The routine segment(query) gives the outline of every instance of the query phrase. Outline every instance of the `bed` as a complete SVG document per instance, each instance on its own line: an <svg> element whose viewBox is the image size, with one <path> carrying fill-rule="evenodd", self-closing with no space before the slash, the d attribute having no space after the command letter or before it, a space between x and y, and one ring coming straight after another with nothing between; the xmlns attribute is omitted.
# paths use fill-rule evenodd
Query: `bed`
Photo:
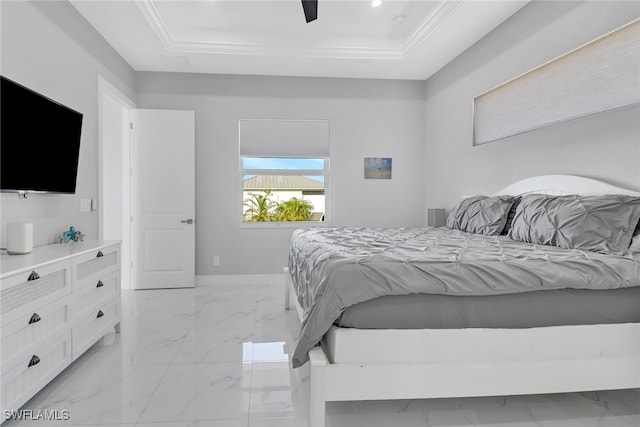
<svg viewBox="0 0 640 427"><path fill-rule="evenodd" d="M289 309L292 297L303 326L293 359L294 368L309 363L311 372L310 424L323 427L326 401L462 397L545 393L632 388L640 387L640 253L604 253L513 241L509 235L487 235L452 229L427 227L420 229L379 229L327 228L301 229L294 232L289 264L285 269L285 309ZM491 196L556 195L623 195L636 203L640 193L587 178L564 175L548 175L522 180ZM430 304L437 315L416 320L407 313L421 313L421 303ZM380 249L395 267L365 262ZM428 263L415 255L416 250L431 253ZM360 239L368 239L367 249L374 254L362 253ZM480 290L472 283L491 283L490 289ZM357 246L355 263L347 248ZM302 235L305 244L299 248L293 242ZM638 222L638 210L631 210L632 222ZM384 246L392 242L393 249L376 247L377 242ZM367 289L352 296L352 288ZM432 287L416 287L421 280ZM332 267L318 271L319 265ZM404 271L396 275L398 264ZM479 268L484 261L491 267ZM409 301L417 307L403 305Z"/></svg>

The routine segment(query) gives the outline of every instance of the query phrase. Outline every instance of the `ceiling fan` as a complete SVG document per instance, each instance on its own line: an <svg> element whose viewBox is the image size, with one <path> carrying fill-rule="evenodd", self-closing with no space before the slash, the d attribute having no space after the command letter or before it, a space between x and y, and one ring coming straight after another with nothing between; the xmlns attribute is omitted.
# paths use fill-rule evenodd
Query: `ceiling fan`
<svg viewBox="0 0 640 427"><path fill-rule="evenodd" d="M308 23L317 19L317 14L318 0L301 0L304 11L306 22Z"/></svg>

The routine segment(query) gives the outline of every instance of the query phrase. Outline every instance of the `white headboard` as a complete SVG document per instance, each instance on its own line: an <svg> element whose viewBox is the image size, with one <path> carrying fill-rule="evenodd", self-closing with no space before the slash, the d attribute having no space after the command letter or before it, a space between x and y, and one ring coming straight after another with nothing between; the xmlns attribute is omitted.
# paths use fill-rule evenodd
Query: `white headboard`
<svg viewBox="0 0 640 427"><path fill-rule="evenodd" d="M494 194L495 195L516 195L530 193L539 193L553 195L575 194L586 195L621 194L640 197L640 192L619 187L600 181L594 179L570 175L543 175L525 179L510 185Z"/></svg>

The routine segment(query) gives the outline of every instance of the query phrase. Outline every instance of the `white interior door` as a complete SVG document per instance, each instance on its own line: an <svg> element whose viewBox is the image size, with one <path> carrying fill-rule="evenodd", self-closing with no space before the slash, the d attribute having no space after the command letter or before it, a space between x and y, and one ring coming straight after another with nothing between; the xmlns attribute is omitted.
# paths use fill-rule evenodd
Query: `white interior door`
<svg viewBox="0 0 640 427"><path fill-rule="evenodd" d="M132 113L132 136L133 226L136 231L133 246L135 279L133 285L134 289L195 287L195 150L194 111L134 109Z"/></svg>

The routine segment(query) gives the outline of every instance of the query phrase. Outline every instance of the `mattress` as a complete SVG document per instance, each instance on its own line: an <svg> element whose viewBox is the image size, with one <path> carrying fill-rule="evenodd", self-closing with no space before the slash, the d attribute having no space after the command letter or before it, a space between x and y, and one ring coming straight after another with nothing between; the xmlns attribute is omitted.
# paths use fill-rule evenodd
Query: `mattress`
<svg viewBox="0 0 640 427"><path fill-rule="evenodd" d="M293 366L298 368L308 360L308 351L313 348L346 309L360 303L391 295L431 294L455 297L484 297L571 289L601 291L640 287L640 254L621 256L517 242L505 236L489 236L442 228L308 228L298 229L292 234L288 266L298 302L303 310L301 333L293 357Z"/></svg>
<svg viewBox="0 0 640 427"><path fill-rule="evenodd" d="M333 324L341 327L364 329L447 329L470 328L525 328L570 325L614 324L619 323L640 323L640 287L607 290L566 289L490 296L457 296L420 294L383 296L348 307Z"/></svg>

